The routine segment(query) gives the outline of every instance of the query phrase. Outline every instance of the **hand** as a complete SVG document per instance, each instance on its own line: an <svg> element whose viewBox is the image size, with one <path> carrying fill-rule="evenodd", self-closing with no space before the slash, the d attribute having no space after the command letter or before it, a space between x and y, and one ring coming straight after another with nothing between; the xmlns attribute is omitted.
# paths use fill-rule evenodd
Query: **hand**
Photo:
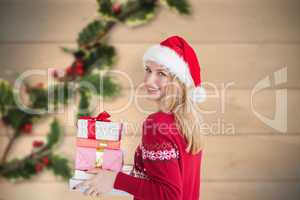
<svg viewBox="0 0 300 200"><path fill-rule="evenodd" d="M96 175L90 179L82 182L76 186L75 187L74 189L85 188L87 188L84 193L85 195L89 195L91 196L95 195L98 196L103 193L110 192L113 188L117 173L117 172L110 171L101 169L90 169L92 170L88 170L87 173L97 173L97 175Z"/></svg>

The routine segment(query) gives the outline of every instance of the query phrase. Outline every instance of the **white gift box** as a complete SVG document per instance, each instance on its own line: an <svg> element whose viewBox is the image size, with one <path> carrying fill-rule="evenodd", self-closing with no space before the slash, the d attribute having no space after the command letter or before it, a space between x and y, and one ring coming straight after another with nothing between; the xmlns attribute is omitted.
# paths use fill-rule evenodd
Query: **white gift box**
<svg viewBox="0 0 300 200"><path fill-rule="evenodd" d="M94 175L95 174L87 173L84 171L79 170L75 170L75 172L73 178L73 179L82 180L87 180L93 177Z"/></svg>
<svg viewBox="0 0 300 200"><path fill-rule="evenodd" d="M69 187L70 191L79 191L83 193L87 188L82 187L77 189L73 189L73 187L74 187L83 181L87 180L96 175L94 174L86 173L86 172L78 170L75 170L75 172L74 176L70 179L69 180ZM112 191L104 194L104 195L117 196L127 196L131 194L121 190L113 189ZM132 169L132 166L128 165L124 165L122 169L122 172L129 174Z"/></svg>
<svg viewBox="0 0 300 200"><path fill-rule="evenodd" d="M124 131L123 123L115 122L108 122L96 121L96 126L95 124L96 129L95 133L96 135L96 139L103 140L115 141L119 141Z"/></svg>
<svg viewBox="0 0 300 200"><path fill-rule="evenodd" d="M87 188L82 187L77 189L74 189L72 188L79 184L83 181L85 180L80 180L72 178L70 179L69 180L69 189L72 191L79 191L83 193L84 193ZM104 195L119 196L130 195L130 194L126 192L121 190L113 189L113 190L109 192L104 194Z"/></svg>
<svg viewBox="0 0 300 200"><path fill-rule="evenodd" d="M84 138L88 138L88 120L86 119L78 119L77 122L77 137Z"/></svg>
<svg viewBox="0 0 300 200"><path fill-rule="evenodd" d="M72 179L81 180L87 180L93 177L96 174L90 173L88 173L84 171L80 170L75 170ZM132 165L123 165L122 169L121 171L127 174L131 174L130 173L133 167Z"/></svg>
<svg viewBox="0 0 300 200"><path fill-rule="evenodd" d="M98 121L94 121L95 125L93 128L96 130L89 130L95 132L95 137L97 140L120 141L121 137L124 132L124 124L120 122L110 122ZM88 131L89 125L88 127L89 120L85 119L78 119L77 122L77 137L84 138L88 138L89 133Z"/></svg>

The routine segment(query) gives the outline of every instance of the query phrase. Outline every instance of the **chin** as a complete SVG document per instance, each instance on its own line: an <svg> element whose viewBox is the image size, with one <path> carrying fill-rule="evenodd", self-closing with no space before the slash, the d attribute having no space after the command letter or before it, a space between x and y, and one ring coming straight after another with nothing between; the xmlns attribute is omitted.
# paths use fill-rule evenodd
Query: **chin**
<svg viewBox="0 0 300 200"><path fill-rule="evenodd" d="M160 95L148 94L147 97L148 100L157 101L159 101L161 96Z"/></svg>

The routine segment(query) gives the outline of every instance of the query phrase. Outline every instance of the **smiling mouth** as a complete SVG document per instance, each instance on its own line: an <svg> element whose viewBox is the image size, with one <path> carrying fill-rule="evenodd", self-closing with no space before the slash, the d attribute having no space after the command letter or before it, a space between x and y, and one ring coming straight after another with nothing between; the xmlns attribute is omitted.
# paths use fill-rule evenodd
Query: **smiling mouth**
<svg viewBox="0 0 300 200"><path fill-rule="evenodd" d="M159 90L160 89L147 88L147 92L151 94L154 93L158 92Z"/></svg>

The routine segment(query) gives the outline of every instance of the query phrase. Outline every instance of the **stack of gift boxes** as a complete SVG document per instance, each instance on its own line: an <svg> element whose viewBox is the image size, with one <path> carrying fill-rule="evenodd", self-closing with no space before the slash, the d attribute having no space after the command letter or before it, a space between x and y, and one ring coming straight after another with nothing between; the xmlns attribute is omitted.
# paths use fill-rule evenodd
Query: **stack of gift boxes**
<svg viewBox="0 0 300 200"><path fill-rule="evenodd" d="M95 175L90 173L86 173L86 171L91 169L98 168L114 171L116 172L121 171L128 173L130 172L130 166L123 166L123 162L124 152L120 148L121 142L121 138L124 131L123 123L116 122L112 122L108 119L110 116L105 110L96 117L85 116L78 119L77 124L76 152L75 165L75 172L73 177L69 181L69 185L71 190L73 190L73 187L85 180L89 179ZM117 190L113 190L110 194L127 194L127 193ZM81 188L81 193L85 190Z"/></svg>

